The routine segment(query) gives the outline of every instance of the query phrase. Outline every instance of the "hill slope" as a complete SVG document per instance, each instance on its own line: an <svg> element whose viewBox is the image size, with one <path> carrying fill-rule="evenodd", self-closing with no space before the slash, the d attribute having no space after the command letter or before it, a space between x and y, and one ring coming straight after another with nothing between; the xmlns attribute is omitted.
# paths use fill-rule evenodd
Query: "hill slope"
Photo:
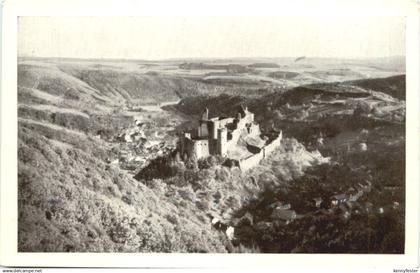
<svg viewBox="0 0 420 273"><path fill-rule="evenodd" d="M250 89L237 83L208 84L195 76L164 72L173 65L161 65L160 70L153 72L136 63L124 64L123 68L109 64L71 62L27 61L18 64L18 251L45 252L252 252L291 252L305 241L297 231L299 225L281 228L274 231L262 228L273 221L267 214L272 211L263 207L275 204L282 195L269 199L266 192L289 191L290 201L297 213L308 213L308 208L291 197L298 196L313 197L299 194L305 189L293 187L294 181L300 181L308 169L323 166L326 160L317 150L338 160L342 143L366 141L370 154L351 153L339 173L347 173L346 177L368 178L367 172L359 173L357 162L362 162L372 170L383 169L386 164L385 159L375 157L377 153L393 159L392 167L374 177L374 186L381 190L381 183L401 187L392 197L374 191L372 199L376 206L382 206L394 197L404 207L404 199L399 196L404 187L394 181L404 181L400 174L401 152L399 157L394 154L402 151L405 103L393 97L392 88L385 92L387 78L357 83L345 83L302 87L266 95L269 88L259 91L260 83ZM177 154L171 152L176 138L176 127L181 129L207 106L212 115L235 115L236 106L246 103L266 131L274 127L283 130L285 137L281 148L257 167L246 173L219 165L224 159L213 157L198 161L182 161ZM211 221L215 216L226 224L234 226L237 231L235 240L230 241L224 232L212 227ZM342 190L356 182L346 180L333 187L329 184L322 189L326 194L334 190ZM154 104L182 98L177 106L147 108L144 104ZM392 238L387 240L391 246L379 250L386 235L377 239L378 252L401 251L397 246L392 249ZM315 147L312 140L321 132L326 136L325 147ZM246 211L257 220L251 225L241 220ZM347 251L357 252L362 248L352 240ZM298 234L285 244L278 243L287 240L277 234ZM326 243L336 239L323 234ZM401 85L397 84L396 94L402 94ZM306 144L307 148L290 137L294 137ZM245 90L244 96L236 96L240 90ZM361 129L368 130L367 136L362 136ZM276 250L266 246L283 245ZM324 246L332 252L338 250L332 247ZM274 241L263 241L272 237Z"/></svg>
<svg viewBox="0 0 420 273"><path fill-rule="evenodd" d="M404 253L405 171L405 100L400 100L405 92L404 76L397 77L305 86L294 88L282 93L275 93L255 99L225 95L217 97L202 97L188 98L181 101L177 108L191 115L199 115L206 105L212 116L231 115L240 104L246 104L250 111L254 112L264 131L272 128L283 131L283 136L295 138L306 146L308 150L320 151L323 156L329 156L335 164L315 165L306 170L305 175L286 182L280 179L281 185L275 184L261 192L258 197L243 205L238 215L246 215L247 221L237 227L237 235L240 242L249 247L256 245L262 252L343 253ZM360 189L360 185L370 182L369 191L355 201L344 204L335 209L328 204L332 195L344 194L348 196L356 189ZM278 224L276 206L280 207L290 205L300 217L288 225ZM271 175L269 170L256 181L277 181ZM314 208L313 199L323 200L320 209ZM390 82L397 82L396 87L388 86Z"/></svg>

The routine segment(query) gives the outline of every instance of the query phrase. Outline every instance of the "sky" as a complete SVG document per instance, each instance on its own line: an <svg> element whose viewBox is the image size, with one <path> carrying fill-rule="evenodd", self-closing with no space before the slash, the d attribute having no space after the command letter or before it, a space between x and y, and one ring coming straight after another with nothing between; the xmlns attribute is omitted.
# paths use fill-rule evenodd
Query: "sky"
<svg viewBox="0 0 420 273"><path fill-rule="evenodd" d="M144 59L149 60L180 58L222 58L245 57L295 57L299 56L337 58L369 58L397 56L405 56L405 17L335 17L331 16L317 17L286 17L281 17L18 17L18 56L88 58Z"/></svg>

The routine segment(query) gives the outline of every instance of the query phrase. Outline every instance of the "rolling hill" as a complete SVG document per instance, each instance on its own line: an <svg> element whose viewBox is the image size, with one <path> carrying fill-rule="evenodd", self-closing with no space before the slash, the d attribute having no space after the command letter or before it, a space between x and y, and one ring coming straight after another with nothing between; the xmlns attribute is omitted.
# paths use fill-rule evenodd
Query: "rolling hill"
<svg viewBox="0 0 420 273"><path fill-rule="evenodd" d="M244 60L243 65L257 64L233 80L224 80L218 74L214 80L206 82L208 71L198 74L193 71L179 71L178 65L183 62L133 62L37 59L19 61L18 71L18 251L28 252L270 252L266 244L253 237L275 236L266 230L260 235L260 222L251 227L240 224L243 210L253 214L259 210L248 210L254 204L265 204L273 200L264 195L269 189L289 188L292 182L303 177L307 169L319 165L323 155L333 156L337 149L332 143L343 143L342 137L349 129L358 138L362 129L369 130L367 145L372 152L386 150L383 154L400 162L400 158L392 154L401 150L405 120L405 76L400 76L283 88L275 81L266 82L264 77L275 70L287 71L286 65L269 60L265 61ZM283 147L247 174L221 166L222 159L212 157L198 162L181 160L176 154L162 153L176 138L176 131L181 130L208 106L211 115L234 115L235 109L242 103L248 105L265 131L275 127L284 131L285 138ZM218 217L239 230L236 241L228 241L225 234L211 226L212 217ZM328 136L321 156L310 142L321 132ZM304 240L297 236L292 242L275 251L290 252ZM389 168L390 183L402 178L397 168ZM160 104L179 100L179 104L159 108ZM252 79L253 85L243 81L243 74ZM295 232L293 226L280 232ZM261 221L270 222L261 215ZM376 167L373 155L373 160L368 161Z"/></svg>

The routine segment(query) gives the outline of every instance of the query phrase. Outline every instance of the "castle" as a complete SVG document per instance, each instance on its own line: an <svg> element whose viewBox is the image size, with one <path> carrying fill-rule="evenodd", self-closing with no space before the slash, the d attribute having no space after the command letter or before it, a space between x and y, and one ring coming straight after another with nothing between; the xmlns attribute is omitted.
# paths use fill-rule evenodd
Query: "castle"
<svg viewBox="0 0 420 273"><path fill-rule="evenodd" d="M282 132L274 132L268 135L261 135L260 127L254 120L254 114L241 105L238 110L236 117L221 117L209 118L209 111L206 107L199 121L197 129L184 133L180 140L180 151L182 156L193 157L197 159L208 157L210 155L218 155L229 158L238 166L242 169L247 169L259 163L260 160L264 158L273 150L281 144Z"/></svg>

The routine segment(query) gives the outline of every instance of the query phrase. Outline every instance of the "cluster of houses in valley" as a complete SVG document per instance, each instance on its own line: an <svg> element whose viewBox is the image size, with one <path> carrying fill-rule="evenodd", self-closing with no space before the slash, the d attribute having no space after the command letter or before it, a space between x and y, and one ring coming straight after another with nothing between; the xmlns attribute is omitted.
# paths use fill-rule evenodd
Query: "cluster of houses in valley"
<svg viewBox="0 0 420 273"><path fill-rule="evenodd" d="M324 200L319 197L313 199L313 206L318 209L317 213L322 213L326 214L331 213L337 213L341 214L345 218L349 218L352 212L356 213L367 212L371 209L372 205L368 202L362 205L357 201L365 194L371 191L372 185L370 181L367 180L363 182L360 182L356 185L354 187L350 187L346 192L333 195L328 200Z"/></svg>
<svg viewBox="0 0 420 273"><path fill-rule="evenodd" d="M313 203L314 207L318 209L315 213L326 214L333 213L341 215L342 217L346 219L350 217L352 213L356 214L367 213L376 213L381 214L385 213L388 209L398 209L400 204L395 201L391 204L383 207L379 207L375 208L372 203L367 201L359 202L359 199L365 194L369 193L372 188L372 183L367 180L366 181L357 183L354 187L350 187L345 193L341 193L331 196L329 200L324 201L323 199L318 197L313 199Z"/></svg>
<svg viewBox="0 0 420 273"><path fill-rule="evenodd" d="M369 202L359 202L358 200L365 194L371 191L372 185L370 181L365 181L359 183L353 187L351 187L344 193L339 193L332 196L328 199L324 199L320 197L312 198L311 203L315 214L338 214L345 219L349 218L353 212L354 214L369 213L377 213L382 214L386 212L386 210L393 209L398 209L400 204L394 201L392 204L384 207L374 208L373 204ZM272 209L271 218L272 221L278 224L286 225L290 223L294 220L304 216L297 214L295 210L293 210L290 204L277 201L269 206L269 209Z"/></svg>
<svg viewBox="0 0 420 273"><path fill-rule="evenodd" d="M118 156L113 159L109 159L109 163L113 164L117 164L122 168L131 171L144 167L152 160L157 157L169 154L176 148L176 141L171 141L172 139L168 139L167 135L159 132L156 128L153 128L153 124L146 123L136 119L133 126L124 130L117 135L115 139L118 144Z"/></svg>
<svg viewBox="0 0 420 273"><path fill-rule="evenodd" d="M351 187L344 193L338 193L325 200L320 197L312 199L312 211L307 213L309 215L339 215L343 220L347 219L353 214L359 214L372 213L383 214L389 209L398 209L400 203L394 202L391 206L374 208L373 203L358 200L363 196L371 191L372 185L370 181L359 182L355 187ZM265 208L271 212L270 217L270 221L265 220L257 222L252 213L246 212L240 217L231 219L230 225L226 224L218 217L212 217L212 225L213 227L226 233L227 237L231 240L235 237L234 233L236 228L241 229L246 226L254 227L260 229L270 228L274 226L286 226L298 219L303 218L306 214L299 214L292 208L291 204L286 202L276 201Z"/></svg>
<svg viewBox="0 0 420 273"><path fill-rule="evenodd" d="M118 158L113 160L111 163L115 164L119 164L122 169L131 170L133 171L139 169L146 166L149 162L157 157L166 155L171 153L175 145L170 145L165 141L155 141L150 144L144 145L144 142L136 143L130 143L120 149L119 153Z"/></svg>

